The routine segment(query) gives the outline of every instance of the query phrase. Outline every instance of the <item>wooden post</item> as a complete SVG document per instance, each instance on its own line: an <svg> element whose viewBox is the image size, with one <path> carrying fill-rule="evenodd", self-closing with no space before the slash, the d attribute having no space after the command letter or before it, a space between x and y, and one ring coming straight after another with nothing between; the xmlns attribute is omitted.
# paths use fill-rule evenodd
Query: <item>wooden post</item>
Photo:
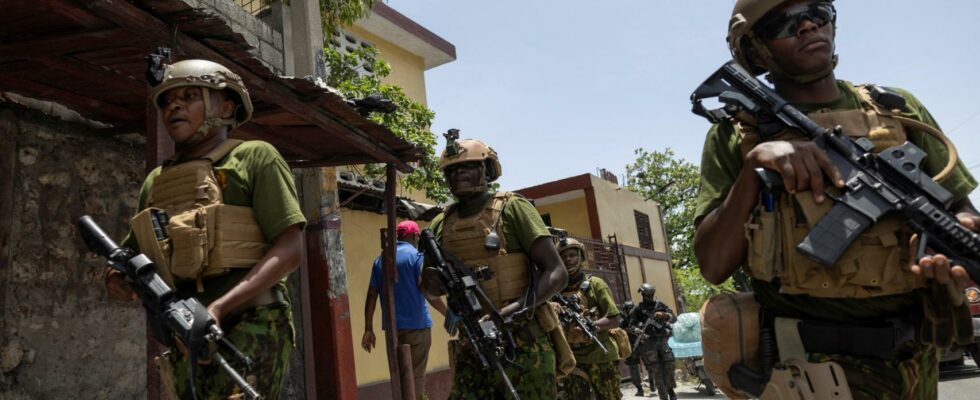
<svg viewBox="0 0 980 400"><path fill-rule="evenodd" d="M357 400L357 385L354 366L352 331L350 320L348 292L344 262L339 202L337 190L336 173L333 168L310 168L302 170L303 204L304 213L309 219L306 231L306 262L300 266L305 374L307 399Z"/></svg>
<svg viewBox="0 0 980 400"><path fill-rule="evenodd" d="M395 192L397 184L396 170L394 165L388 164L386 170L386 182L384 200L387 224L387 234L385 238L382 259L383 295L386 299L382 312L382 316L387 328L385 336L389 367L391 388L393 400L403 400L403 394L399 369L399 351L395 313L395 306L393 286L397 278L395 266L396 243L396 215Z"/></svg>

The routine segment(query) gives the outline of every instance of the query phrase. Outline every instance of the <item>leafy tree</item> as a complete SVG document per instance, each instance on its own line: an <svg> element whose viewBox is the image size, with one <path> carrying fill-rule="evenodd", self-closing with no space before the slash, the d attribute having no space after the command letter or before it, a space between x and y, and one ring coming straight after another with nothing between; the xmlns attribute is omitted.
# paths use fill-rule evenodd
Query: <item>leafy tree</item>
<svg viewBox="0 0 980 400"><path fill-rule="evenodd" d="M447 200L449 193L442 174L438 169L438 160L435 152L436 136L429 130L435 113L424 105L409 98L398 86L381 83L381 79L389 75L391 71L390 65L378 58L378 52L375 48L363 46L353 51L344 53L329 47L324 49L325 59L330 72L327 84L338 89L347 98L359 98L370 94L381 93L382 97L393 102L397 107L396 111L387 114L379 113L370 113L370 118L384 125L397 136L418 146L423 152L423 159L412 173L402 178L401 183L404 188L424 191L427 197L441 203ZM379 178L383 176L383 167L379 165L367 165L363 172L370 177Z"/></svg>
<svg viewBox="0 0 980 400"><path fill-rule="evenodd" d="M700 176L699 168L693 164L678 158L670 147L662 151L648 151L641 148L635 150L636 160L626 166L626 187L647 199L659 203L662 211L667 240L670 246L675 276L685 298L685 308L689 311L697 310L711 295L724 291L735 291L735 287L731 278L719 286L711 285L701 275L693 247L694 229L694 216Z"/></svg>

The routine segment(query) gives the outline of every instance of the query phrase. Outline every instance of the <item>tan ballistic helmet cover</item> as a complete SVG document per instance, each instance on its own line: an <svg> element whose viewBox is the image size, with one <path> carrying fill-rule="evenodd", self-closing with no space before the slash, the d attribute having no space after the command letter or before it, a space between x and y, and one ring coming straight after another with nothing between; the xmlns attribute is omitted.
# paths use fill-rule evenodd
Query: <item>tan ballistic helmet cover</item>
<svg viewBox="0 0 980 400"><path fill-rule="evenodd" d="M577 240L572 238L567 238L564 245L561 245L558 249L559 254L564 250L573 248L578 249L582 258L581 262L584 262L586 253L585 248L583 244Z"/></svg>
<svg viewBox="0 0 980 400"><path fill-rule="evenodd" d="M486 171L488 183L494 181L502 175L502 169L496 151L484 142L474 139L463 139L455 141L458 148L458 153L449 157L445 149L441 154L439 162L439 169L444 171L446 167L455 164L474 161L484 161L486 167L490 167L493 171Z"/></svg>
<svg viewBox="0 0 980 400"><path fill-rule="evenodd" d="M232 99L237 105L233 119L230 124L233 128L241 125L251 118L253 109L249 94L241 78L236 74L227 68L214 62L206 60L193 59L180 61L167 66L164 72L164 80L158 85L150 90L150 99L155 106L160 107L160 96L168 90L181 87L194 86L217 90L223 90L228 89L237 95L239 99ZM212 117L213 110L206 110L206 117ZM209 99L205 98L206 104L209 104Z"/></svg>

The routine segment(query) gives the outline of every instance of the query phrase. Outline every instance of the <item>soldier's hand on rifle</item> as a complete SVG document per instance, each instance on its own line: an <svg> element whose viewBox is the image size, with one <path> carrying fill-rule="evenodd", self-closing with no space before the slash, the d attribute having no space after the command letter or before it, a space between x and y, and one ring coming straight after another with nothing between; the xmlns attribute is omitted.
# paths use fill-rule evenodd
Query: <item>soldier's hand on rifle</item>
<svg viewBox="0 0 980 400"><path fill-rule="evenodd" d="M925 254L910 267L912 272L937 281L938 283L946 285L953 284L960 292L971 286L971 280L965 268L959 265L952 265L951 261L945 254ZM980 227L980 216L969 212L961 212L956 214L959 222L972 231L977 232ZM913 235L910 246L913 260L917 257L918 239L918 235Z"/></svg>
<svg viewBox="0 0 980 400"><path fill-rule="evenodd" d="M655 312L654 317L656 319L661 320L665 320L670 318L670 314L666 313L667 312L657 311L659 312Z"/></svg>
<svg viewBox="0 0 980 400"><path fill-rule="evenodd" d="M825 175L831 178L834 185L840 188L844 186L843 176L839 170L830 160L826 152L810 141L767 141L759 144L747 154L745 168L763 167L781 174L785 190L790 193L795 193L809 190L813 192L814 201L821 203L825 200Z"/></svg>
<svg viewBox="0 0 980 400"><path fill-rule="evenodd" d="M109 268L105 275L104 280L108 295L112 299L127 301L127 300L131 301L140 300L137 294L125 280L125 276L121 271Z"/></svg>

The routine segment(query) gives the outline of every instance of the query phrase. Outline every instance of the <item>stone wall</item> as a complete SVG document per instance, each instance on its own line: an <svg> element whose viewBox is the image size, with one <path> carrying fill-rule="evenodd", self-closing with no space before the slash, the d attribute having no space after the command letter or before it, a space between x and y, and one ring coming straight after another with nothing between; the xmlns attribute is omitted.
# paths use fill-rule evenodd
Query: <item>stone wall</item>
<svg viewBox="0 0 980 400"><path fill-rule="evenodd" d="M0 399L53 399L58 398L125 399L145 398L145 324L142 309L136 304L125 304L108 301L102 283L104 262L85 251L73 224L81 215L90 214L112 237L121 238L136 205L138 191L143 175L143 146L97 135L81 124L65 122L19 107L0 102L0 281Z"/></svg>
<svg viewBox="0 0 980 400"><path fill-rule="evenodd" d="M129 219L137 205L139 188L144 176L144 145L99 135L81 123L70 123L9 103L0 102L0 399L146 399L146 332L144 310L136 303L109 301L103 285L104 260L87 251L73 225L81 215L90 214L110 236L119 240L126 234ZM289 278L297 328L297 343L281 398L300 399L305 398L301 316L298 285L298 271Z"/></svg>

